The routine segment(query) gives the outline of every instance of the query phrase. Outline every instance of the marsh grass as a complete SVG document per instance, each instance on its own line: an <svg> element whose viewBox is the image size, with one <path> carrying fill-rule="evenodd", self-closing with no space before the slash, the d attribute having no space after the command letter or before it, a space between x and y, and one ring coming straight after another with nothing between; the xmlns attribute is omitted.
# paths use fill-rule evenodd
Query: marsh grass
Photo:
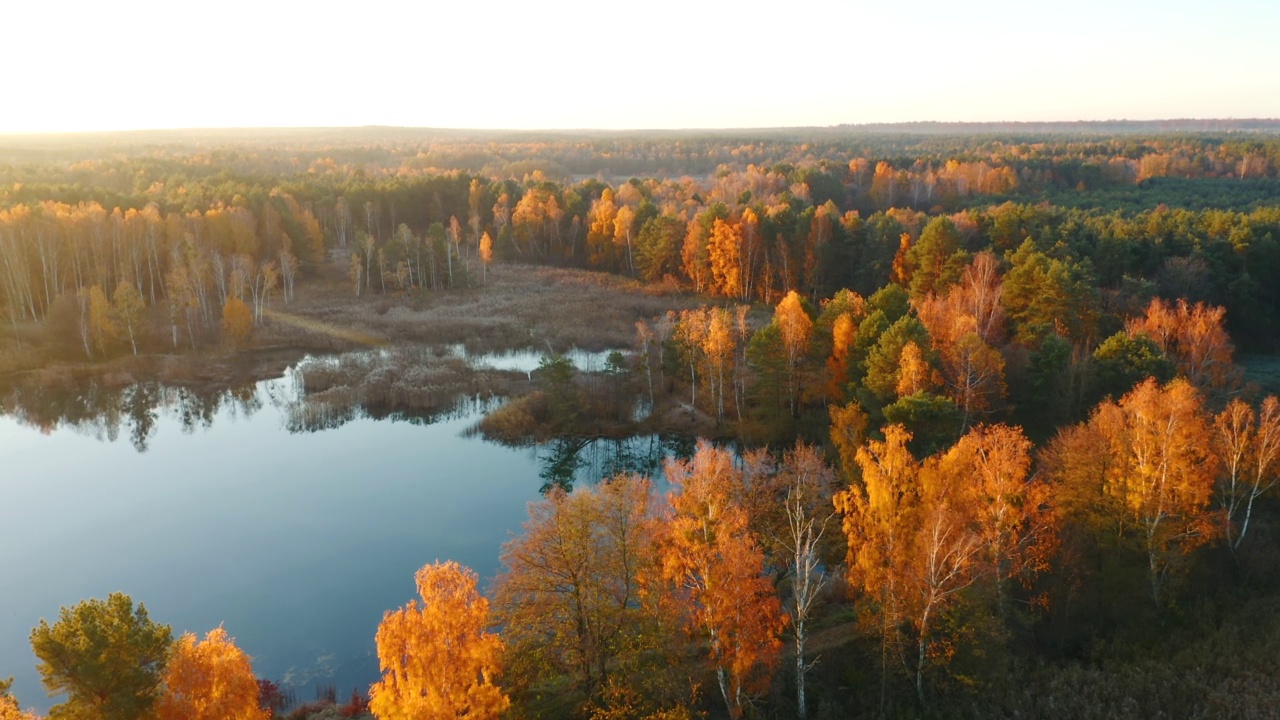
<svg viewBox="0 0 1280 720"><path fill-rule="evenodd" d="M543 438L544 433L539 431L549 425L549 405L547 396L541 390L524 395L489 411L467 434L479 434L485 438L510 446L520 446L529 444Z"/></svg>
<svg viewBox="0 0 1280 720"><path fill-rule="evenodd" d="M528 379L523 373L474 368L462 359L421 347L370 352L350 353L335 357L314 359L300 364L295 371L302 398L289 409L290 426L308 430L337 426L361 414L373 417L396 417L429 421L450 415L468 412L468 399L503 397L528 389Z"/></svg>
<svg viewBox="0 0 1280 720"><path fill-rule="evenodd" d="M488 282L483 286L432 293L374 294L353 298L351 289L335 279L315 283L287 309L291 315L324 327L385 339L394 344L418 343L430 345L462 344L471 354L496 353L530 348L563 352L575 347L591 352L633 345L636 320L658 317L668 310L695 307L699 299L680 295L665 287L651 288L625 278L598 272L500 263L491 267ZM297 331L273 327L281 339Z"/></svg>

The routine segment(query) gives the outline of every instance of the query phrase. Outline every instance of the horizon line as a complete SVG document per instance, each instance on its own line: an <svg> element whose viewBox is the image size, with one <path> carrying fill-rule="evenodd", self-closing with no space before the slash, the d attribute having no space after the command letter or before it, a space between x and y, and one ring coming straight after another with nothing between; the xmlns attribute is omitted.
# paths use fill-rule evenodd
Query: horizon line
<svg viewBox="0 0 1280 720"><path fill-rule="evenodd" d="M1242 124L1251 123L1276 124L1280 130L1280 117L1167 117L1163 118L1127 118L1059 120L923 120L844 123L825 125L729 126L653 127L616 128L596 127L542 127L538 128L429 126L380 124L344 125L261 125L160 127L117 129L57 130L0 130L0 137L119 135L151 133L245 132L264 131L308 131L387 130L529 134L538 133L610 133L615 134L656 133L800 131L882 128L907 128L921 126L950 127L1017 126L1079 126L1121 124L1154 124L1207 123Z"/></svg>

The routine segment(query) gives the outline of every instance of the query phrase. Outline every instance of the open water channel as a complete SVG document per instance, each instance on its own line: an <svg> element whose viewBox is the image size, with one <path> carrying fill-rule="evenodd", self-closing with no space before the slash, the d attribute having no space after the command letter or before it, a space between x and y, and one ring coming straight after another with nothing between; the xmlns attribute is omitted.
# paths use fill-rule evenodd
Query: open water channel
<svg viewBox="0 0 1280 720"><path fill-rule="evenodd" d="M281 377L209 396L150 384L117 391L45 389L0 413L0 677L16 675L14 690L22 704L44 711L52 704L40 684L27 637L41 617L55 622L60 607L120 590L145 605L153 620L202 635L221 624L253 658L257 675L292 685L300 701L312 698L316 688L332 684L343 697L357 686L364 692L379 672L372 638L383 613L414 598L413 573L425 563L451 558L476 570L486 587L497 570L500 545L520 528L529 502L538 499L549 467L564 467L565 446L515 448L492 444L467 431L480 418L486 403L464 401L456 412L433 421L375 420L359 413L330 429L297 432L296 409L303 399L293 371ZM671 448L656 437L574 444L577 481L589 481L621 469L655 468Z"/></svg>

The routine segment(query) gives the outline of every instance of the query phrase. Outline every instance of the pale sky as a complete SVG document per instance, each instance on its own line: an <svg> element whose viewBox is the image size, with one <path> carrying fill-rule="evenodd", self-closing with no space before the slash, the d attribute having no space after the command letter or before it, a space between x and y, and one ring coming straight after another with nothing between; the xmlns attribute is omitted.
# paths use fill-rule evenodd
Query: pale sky
<svg viewBox="0 0 1280 720"><path fill-rule="evenodd" d="M36 0L2 0L0 58L6 101L0 105L0 132L67 131L166 128L390 125L471 128L674 128L808 126L877 122L1280 117L1280 1L1267 0L1083 0L1050 3L1027 0L708 2L704 0L472 0L467 2L360 0L346 2L133 0L57 3Z"/></svg>

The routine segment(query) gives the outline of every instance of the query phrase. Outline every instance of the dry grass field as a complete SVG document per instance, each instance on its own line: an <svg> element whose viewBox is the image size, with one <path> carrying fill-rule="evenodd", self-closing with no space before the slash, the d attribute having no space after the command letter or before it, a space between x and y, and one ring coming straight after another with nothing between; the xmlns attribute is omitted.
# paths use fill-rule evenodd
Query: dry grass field
<svg viewBox="0 0 1280 720"><path fill-rule="evenodd" d="M311 332L323 332L323 327L360 336L347 339L357 344L383 343L440 345L463 344L472 353L509 351L526 348L551 348L560 353L574 347L590 351L630 346L635 338L635 321L659 316L668 310L696 306L699 300L667 289L656 289L625 278L604 273L504 263L490 268L486 284L436 293L411 294L370 292L357 299L349 283L330 268L328 275L308 284L289 307L277 304L275 309L316 324ZM266 335L278 338L284 331L273 326Z"/></svg>

